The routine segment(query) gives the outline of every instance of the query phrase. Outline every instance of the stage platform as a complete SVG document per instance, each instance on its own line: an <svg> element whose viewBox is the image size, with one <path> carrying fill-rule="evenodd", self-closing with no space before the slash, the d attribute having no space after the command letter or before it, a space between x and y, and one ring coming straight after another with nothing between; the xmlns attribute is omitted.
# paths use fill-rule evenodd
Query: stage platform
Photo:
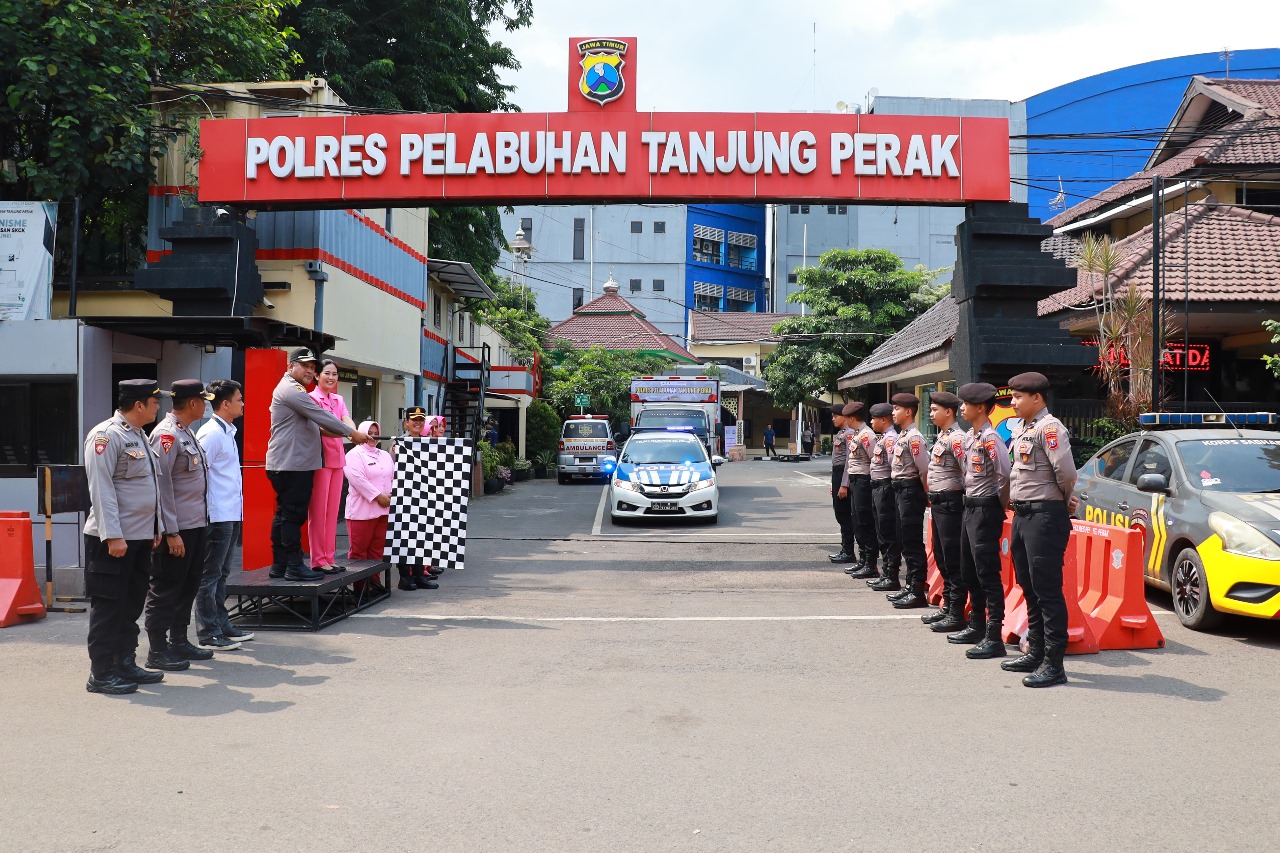
<svg viewBox="0 0 1280 853"><path fill-rule="evenodd" d="M345 563L347 572L328 575L317 581L294 581L270 578L268 568L230 573L227 583L227 607L232 623L242 628L258 630L304 630L315 631L389 598L391 567L389 563L371 560L358 560ZM370 588L368 580L378 578L386 590L376 593ZM364 581L358 590L354 587L357 581Z"/></svg>

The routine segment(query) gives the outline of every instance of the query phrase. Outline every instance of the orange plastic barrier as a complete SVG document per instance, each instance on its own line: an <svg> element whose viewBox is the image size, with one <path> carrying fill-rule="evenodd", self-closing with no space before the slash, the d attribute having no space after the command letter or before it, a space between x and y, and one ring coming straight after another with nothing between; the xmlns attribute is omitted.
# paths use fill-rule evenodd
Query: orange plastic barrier
<svg viewBox="0 0 1280 853"><path fill-rule="evenodd" d="M1028 621L1025 598L1021 587L1017 584L1015 570L1012 562L1010 549L1011 535L1011 513L1007 513L1003 526L1000 544L1002 582L1005 593L1005 613L1002 628L1004 642L1011 644L1019 643L1028 631Z"/></svg>
<svg viewBox="0 0 1280 853"><path fill-rule="evenodd" d="M47 614L36 579L33 555L32 523L29 512L1 511L0 516L0 628L45 618Z"/></svg>
<svg viewBox="0 0 1280 853"><path fill-rule="evenodd" d="M1069 542L1063 565L1063 591L1068 613L1068 643L1066 651L1067 655L1094 654L1100 650L1093 624L1080 607L1076 567L1073 557L1074 542ZM1019 643L1026 634L1029 626L1025 596L1017 582L1010 551L1012 515L1005 520L1001 541L1002 582L1006 591L1005 616L1002 628L1004 642L1012 644Z"/></svg>
<svg viewBox="0 0 1280 853"><path fill-rule="evenodd" d="M1072 546L1067 551L1075 566L1082 566L1080 608L1088 613L1100 648L1109 650L1163 648L1165 643L1162 633L1146 602L1144 583L1144 547L1142 531L1073 520Z"/></svg>
<svg viewBox="0 0 1280 853"><path fill-rule="evenodd" d="M926 573L926 598L931 605L941 606L943 602L943 596L944 582L934 556L932 544L930 511L926 510L924 532L927 568Z"/></svg>

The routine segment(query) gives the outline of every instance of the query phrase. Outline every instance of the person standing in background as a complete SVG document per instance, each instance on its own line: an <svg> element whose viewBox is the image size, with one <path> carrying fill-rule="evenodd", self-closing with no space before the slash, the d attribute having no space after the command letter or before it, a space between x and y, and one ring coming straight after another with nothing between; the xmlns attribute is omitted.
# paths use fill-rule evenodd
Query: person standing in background
<svg viewBox="0 0 1280 853"><path fill-rule="evenodd" d="M329 574L340 573L346 569L335 565L337 523L346 459L341 438L324 434L322 438L323 466L315 471L308 511L308 536L312 570ZM310 396L322 408L351 428L356 428L344 400L337 392L339 377L338 367L334 361L326 358L321 364L315 388L310 391Z"/></svg>
<svg viewBox="0 0 1280 853"><path fill-rule="evenodd" d="M801 435L802 454L812 455L814 447L814 431L810 424L805 423ZM838 432L841 427L837 427Z"/></svg>
<svg viewBox="0 0 1280 853"><path fill-rule="evenodd" d="M231 379L219 379L210 383L206 390L211 394L212 417L197 431L197 439L204 451L207 463L209 523L206 535L202 575L196 597L197 645L201 648L219 648L219 638L238 643L253 639L254 635L239 629L232 624L225 605L227 580L229 576L243 516L243 497L241 464L235 438L238 429L233 422L244 415L244 397L241 384Z"/></svg>
<svg viewBox="0 0 1280 853"><path fill-rule="evenodd" d="M848 442L853 431L848 428L844 413L844 404L837 403L831 406L830 412L837 431L833 439L831 463L832 462L830 491L833 510L840 532L841 546L839 553L828 556L831 562L841 564L856 563L856 551L847 467L849 447Z"/></svg>
<svg viewBox="0 0 1280 853"><path fill-rule="evenodd" d="M776 433L772 425L767 425L763 433L764 447L766 458L770 456L777 456L775 447Z"/></svg>

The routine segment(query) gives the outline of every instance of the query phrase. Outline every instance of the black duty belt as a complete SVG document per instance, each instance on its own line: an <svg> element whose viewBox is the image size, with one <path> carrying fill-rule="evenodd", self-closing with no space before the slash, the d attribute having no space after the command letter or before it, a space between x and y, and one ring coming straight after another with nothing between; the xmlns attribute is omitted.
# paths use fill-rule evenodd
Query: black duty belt
<svg viewBox="0 0 1280 853"><path fill-rule="evenodd" d="M968 496L966 495L963 500L964 507L999 507L1003 505L1002 499L998 495L984 496Z"/></svg>
<svg viewBox="0 0 1280 853"><path fill-rule="evenodd" d="M963 492L959 490L947 490L945 491L930 492L928 495L930 501L934 503L940 503L944 504L954 502L963 496Z"/></svg>
<svg viewBox="0 0 1280 853"><path fill-rule="evenodd" d="M886 487L890 487L892 480L889 478L872 478L871 482L873 489L878 489Z"/></svg>
<svg viewBox="0 0 1280 853"><path fill-rule="evenodd" d="M1011 506L1017 514L1025 516L1037 513L1059 510L1065 511L1066 507L1066 502L1061 500L1046 500L1044 501L1012 501Z"/></svg>
<svg viewBox="0 0 1280 853"><path fill-rule="evenodd" d="M870 481L870 474L850 473L850 480L865 480Z"/></svg>
<svg viewBox="0 0 1280 853"><path fill-rule="evenodd" d="M895 478L891 480L892 488L896 491L901 491L913 488L918 488L922 489L923 487L919 479L911 477L905 478Z"/></svg>

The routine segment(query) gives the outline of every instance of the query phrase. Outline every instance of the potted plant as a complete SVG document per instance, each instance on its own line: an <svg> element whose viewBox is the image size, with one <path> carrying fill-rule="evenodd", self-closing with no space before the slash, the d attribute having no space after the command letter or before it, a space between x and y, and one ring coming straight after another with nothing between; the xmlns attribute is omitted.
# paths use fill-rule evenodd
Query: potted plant
<svg viewBox="0 0 1280 853"><path fill-rule="evenodd" d="M535 456L534 461L534 477L541 479L547 477L549 470L554 469L558 463L558 452L554 450L544 450Z"/></svg>
<svg viewBox="0 0 1280 853"><path fill-rule="evenodd" d="M486 442L480 442L481 462L483 469L485 494L494 494L502 488L503 482L499 477L499 457Z"/></svg>
<svg viewBox="0 0 1280 853"><path fill-rule="evenodd" d="M512 469L503 465L499 465L498 470L498 490L501 491L504 487L512 482Z"/></svg>
<svg viewBox="0 0 1280 853"><path fill-rule="evenodd" d="M512 465L512 478L513 482L521 482L530 479L532 472L531 470L533 466L531 462L525 459L514 459Z"/></svg>

